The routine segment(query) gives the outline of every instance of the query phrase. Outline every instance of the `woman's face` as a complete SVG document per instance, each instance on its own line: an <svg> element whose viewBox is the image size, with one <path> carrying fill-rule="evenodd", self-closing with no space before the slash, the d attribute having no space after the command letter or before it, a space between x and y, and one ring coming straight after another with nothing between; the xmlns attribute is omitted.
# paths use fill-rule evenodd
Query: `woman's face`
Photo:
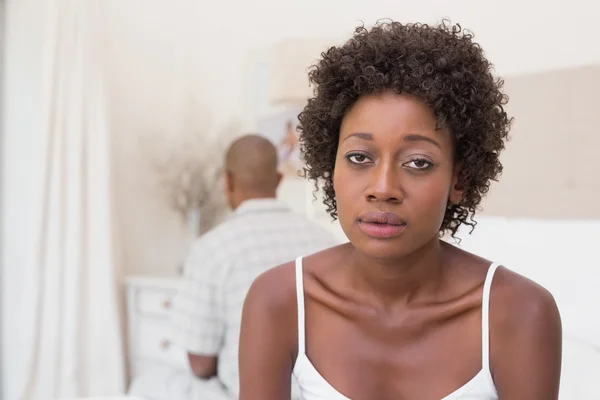
<svg viewBox="0 0 600 400"><path fill-rule="evenodd" d="M462 193L455 188L457 180L453 154L454 148L451 134L445 129L436 129L436 120L432 110L416 97L386 92L382 94L362 96L346 114L341 125L333 180L339 220L344 232L355 247L369 257L382 259L403 257L421 248L437 238L448 203L459 203Z"/></svg>

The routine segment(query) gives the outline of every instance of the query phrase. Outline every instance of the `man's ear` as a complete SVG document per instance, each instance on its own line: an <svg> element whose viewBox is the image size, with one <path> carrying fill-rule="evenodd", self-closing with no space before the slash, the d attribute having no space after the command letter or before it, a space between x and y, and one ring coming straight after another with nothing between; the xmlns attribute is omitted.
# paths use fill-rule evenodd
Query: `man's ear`
<svg viewBox="0 0 600 400"><path fill-rule="evenodd" d="M464 194L464 188L462 180L462 175L463 165L464 164L460 163L455 166L453 173L452 181L448 200L449 204L453 205L457 205L462 201Z"/></svg>
<svg viewBox="0 0 600 400"><path fill-rule="evenodd" d="M225 184L226 192L229 193L233 192L234 188L234 180L231 172L227 170L226 172L225 170Z"/></svg>

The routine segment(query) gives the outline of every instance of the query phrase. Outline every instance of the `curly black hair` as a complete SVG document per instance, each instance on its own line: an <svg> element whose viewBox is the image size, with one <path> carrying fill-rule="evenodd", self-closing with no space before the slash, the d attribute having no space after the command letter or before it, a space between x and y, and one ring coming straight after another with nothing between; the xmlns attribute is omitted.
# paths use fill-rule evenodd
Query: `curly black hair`
<svg viewBox="0 0 600 400"><path fill-rule="evenodd" d="M333 174L342 119L359 97L389 90L414 95L426 103L434 112L440 126L447 128L453 134L455 142L455 161L461 165L459 183L464 195L460 203L448 205L439 234L451 233L454 237L461 224L475 226L474 215L492 180L496 180L503 169L498 156L504 148L512 120L503 109L509 98L502 92L504 81L493 76L493 68L470 32L462 29L460 25L444 21L438 25L410 24L386 21L378 23L370 29L360 26L356 28L354 36L343 45L329 48L309 71L309 79L314 88L313 96L299 115L300 144L305 163L304 176L314 181L316 191L322 182L325 206L334 220L338 217L333 181Z"/></svg>

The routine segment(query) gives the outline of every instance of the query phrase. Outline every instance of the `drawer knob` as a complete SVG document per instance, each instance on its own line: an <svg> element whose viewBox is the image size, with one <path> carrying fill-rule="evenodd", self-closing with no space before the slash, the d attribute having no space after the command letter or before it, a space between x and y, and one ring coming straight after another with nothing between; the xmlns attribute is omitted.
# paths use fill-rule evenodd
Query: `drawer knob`
<svg viewBox="0 0 600 400"><path fill-rule="evenodd" d="M170 344L169 340L165 339L163 339L160 344L160 346L161 350L165 351L169 349L170 345Z"/></svg>
<svg viewBox="0 0 600 400"><path fill-rule="evenodd" d="M172 305L172 303L170 299L165 299L163 302L163 307L166 309L171 309Z"/></svg>

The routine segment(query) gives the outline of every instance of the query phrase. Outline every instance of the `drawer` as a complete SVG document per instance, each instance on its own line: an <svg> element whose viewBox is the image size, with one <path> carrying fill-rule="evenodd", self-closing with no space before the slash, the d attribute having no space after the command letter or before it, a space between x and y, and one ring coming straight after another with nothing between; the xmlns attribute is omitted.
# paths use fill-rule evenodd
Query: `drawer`
<svg viewBox="0 0 600 400"><path fill-rule="evenodd" d="M176 292L172 290L166 290L145 288L143 289L138 289L137 294L137 310L140 316L158 316L169 317L173 302L173 298Z"/></svg>
<svg viewBox="0 0 600 400"><path fill-rule="evenodd" d="M137 334L135 346L135 358L152 359L174 366L187 367L188 363L187 356L187 352L173 343L172 327L169 321L160 321L144 318L140 318L137 323Z"/></svg>

